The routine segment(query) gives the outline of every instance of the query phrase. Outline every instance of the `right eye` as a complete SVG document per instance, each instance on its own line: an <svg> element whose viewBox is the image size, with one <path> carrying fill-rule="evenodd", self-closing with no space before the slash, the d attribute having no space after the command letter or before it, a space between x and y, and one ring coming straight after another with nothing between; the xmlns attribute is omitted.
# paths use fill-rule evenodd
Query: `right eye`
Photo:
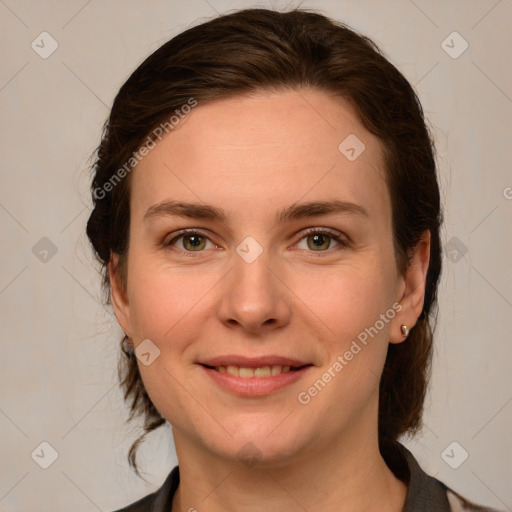
<svg viewBox="0 0 512 512"><path fill-rule="evenodd" d="M208 242L215 246L207 236L200 232L193 230L187 230L177 233L170 241L165 243L165 247L174 247L177 245L179 250L186 252L202 252L205 248Z"/></svg>

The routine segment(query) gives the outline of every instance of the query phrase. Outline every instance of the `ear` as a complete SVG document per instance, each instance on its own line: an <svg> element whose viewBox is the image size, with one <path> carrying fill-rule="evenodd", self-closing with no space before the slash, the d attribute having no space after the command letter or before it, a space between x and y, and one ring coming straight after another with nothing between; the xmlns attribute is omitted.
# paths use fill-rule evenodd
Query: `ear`
<svg viewBox="0 0 512 512"><path fill-rule="evenodd" d="M125 333L131 339L132 333L130 315L130 310L128 301L127 292L124 287L119 273L119 259L117 254L112 253L108 266L109 279L110 281L112 302L115 315L119 324Z"/></svg>
<svg viewBox="0 0 512 512"><path fill-rule="evenodd" d="M401 331L401 325L405 325L410 330L414 327L423 308L425 293L426 278L429 265L430 255L430 230L423 233L421 238L415 248L405 275L400 278L396 300L402 308L391 322L390 343L400 343L405 341L406 337Z"/></svg>

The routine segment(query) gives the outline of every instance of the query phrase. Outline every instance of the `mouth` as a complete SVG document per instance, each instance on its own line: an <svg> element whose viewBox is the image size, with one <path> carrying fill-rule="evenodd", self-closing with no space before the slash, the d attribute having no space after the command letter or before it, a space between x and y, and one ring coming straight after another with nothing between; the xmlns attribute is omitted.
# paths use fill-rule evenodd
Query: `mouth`
<svg viewBox="0 0 512 512"><path fill-rule="evenodd" d="M231 375L235 377L246 378L266 378L300 370L311 365L312 364L307 364L299 366L283 365L267 365L259 367L247 367L231 365L223 365L213 366L202 364L205 367L223 374Z"/></svg>
<svg viewBox="0 0 512 512"><path fill-rule="evenodd" d="M296 382L302 378L314 365L291 359L276 357L259 358L253 359L243 358L237 357L220 357L199 363L209 377L221 388L239 396L247 397L268 395Z"/></svg>

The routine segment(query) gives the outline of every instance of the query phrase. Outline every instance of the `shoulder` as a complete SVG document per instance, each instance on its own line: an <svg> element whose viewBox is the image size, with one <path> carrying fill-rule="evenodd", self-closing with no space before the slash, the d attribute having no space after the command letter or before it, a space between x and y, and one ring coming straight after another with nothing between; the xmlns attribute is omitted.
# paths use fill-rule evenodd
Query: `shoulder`
<svg viewBox="0 0 512 512"><path fill-rule="evenodd" d="M160 488L154 492L123 508L113 512L168 512L172 506L172 501L179 484L179 467L175 466L169 474Z"/></svg>
<svg viewBox="0 0 512 512"><path fill-rule="evenodd" d="M407 483L408 487L405 506L402 512L414 512L435 510L437 512L501 512L496 510L473 503L468 500L439 480L427 474L421 467L413 454L400 443L395 442L382 450L382 454L388 465L397 477Z"/></svg>

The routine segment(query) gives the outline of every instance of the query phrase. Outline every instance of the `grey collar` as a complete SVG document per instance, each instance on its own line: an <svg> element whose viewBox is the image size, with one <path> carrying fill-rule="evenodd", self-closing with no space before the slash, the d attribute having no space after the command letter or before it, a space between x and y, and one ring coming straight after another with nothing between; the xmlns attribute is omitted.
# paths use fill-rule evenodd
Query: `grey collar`
<svg viewBox="0 0 512 512"><path fill-rule="evenodd" d="M445 484L425 473L421 468L412 453L401 444L397 442L387 447L383 454L384 459L396 476L408 484L408 490L404 507L402 512L451 512L446 492L447 488ZM175 466L167 477L160 489L125 508L116 512L170 512L174 495L178 487L180 479L179 472L179 466Z"/></svg>

